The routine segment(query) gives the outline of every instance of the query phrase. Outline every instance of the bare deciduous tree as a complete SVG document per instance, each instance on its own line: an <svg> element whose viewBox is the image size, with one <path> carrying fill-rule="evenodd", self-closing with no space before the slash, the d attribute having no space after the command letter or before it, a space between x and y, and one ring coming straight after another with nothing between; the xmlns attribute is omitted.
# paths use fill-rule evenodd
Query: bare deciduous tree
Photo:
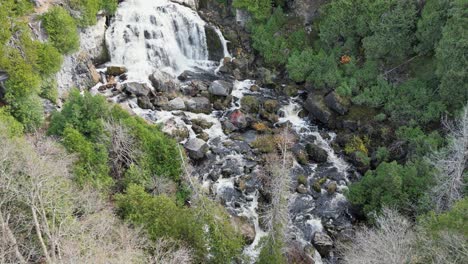
<svg viewBox="0 0 468 264"><path fill-rule="evenodd" d="M265 164L262 177L264 178L265 188L271 194L271 201L263 218L269 233L267 239L270 243L267 242L265 245L273 246L278 245L284 245L285 240L287 237L289 218L288 208L291 184L290 170L293 165L293 157L290 151L294 138L287 128L285 128L280 136L276 137L276 141L279 153L272 153L265 156ZM280 250L285 251L286 247Z"/></svg>
<svg viewBox="0 0 468 264"><path fill-rule="evenodd" d="M351 264L394 264L409 263L414 254L414 245L416 241L416 237L412 229L410 222L396 211L388 208L383 208L381 214L376 217L376 228L362 227L356 231L351 243L340 243L339 246L344 257L345 262Z"/></svg>
<svg viewBox="0 0 468 264"><path fill-rule="evenodd" d="M157 264L161 263L168 264L187 264L192 263L193 255L192 251L186 247L180 244L180 242L167 238L161 238L156 241L154 248L151 253L151 255L148 260L148 263Z"/></svg>
<svg viewBox="0 0 468 264"><path fill-rule="evenodd" d="M112 120L108 120L110 121L105 122L105 129L110 135L109 158L110 162L113 176L118 179L122 178L124 171L129 168L132 163L134 163L139 152L138 152L135 138L131 135L127 127L119 122Z"/></svg>
<svg viewBox="0 0 468 264"><path fill-rule="evenodd" d="M443 121L444 125L449 132L448 136L449 142L448 146L444 149L436 153L430 157L430 161L437 170L435 178L436 180L434 187L430 190L430 195L433 201L436 211L439 212L449 209L455 202L462 198L465 186L464 177L466 177L466 172L468 164L468 105L467 105L458 119L453 122Z"/></svg>

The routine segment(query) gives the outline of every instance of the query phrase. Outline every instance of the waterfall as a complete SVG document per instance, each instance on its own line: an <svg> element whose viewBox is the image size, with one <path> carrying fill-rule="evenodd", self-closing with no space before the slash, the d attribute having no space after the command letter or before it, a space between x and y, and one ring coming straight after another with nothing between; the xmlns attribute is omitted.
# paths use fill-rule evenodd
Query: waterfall
<svg viewBox="0 0 468 264"><path fill-rule="evenodd" d="M120 4L114 19L106 33L106 40L111 58L110 64L125 66L128 70L128 79L136 81L146 81L155 70L168 73L175 77L185 70L193 70L198 68L209 70L216 68L218 61L209 61L209 53L205 27L206 23L200 18L196 12L188 7L165 0L127 0ZM227 55L226 42L221 34L224 55Z"/></svg>

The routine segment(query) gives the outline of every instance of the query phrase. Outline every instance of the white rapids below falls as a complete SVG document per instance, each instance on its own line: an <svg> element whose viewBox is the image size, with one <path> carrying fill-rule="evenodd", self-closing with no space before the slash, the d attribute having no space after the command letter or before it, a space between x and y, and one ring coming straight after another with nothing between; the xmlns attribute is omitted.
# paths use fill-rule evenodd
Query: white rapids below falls
<svg viewBox="0 0 468 264"><path fill-rule="evenodd" d="M138 81L148 83L148 76L156 71L161 71L174 76L174 81L177 82L176 76L185 70L201 69L214 72L219 62L208 60L208 51L204 27L206 23L191 8L166 0L126 0L119 5L116 15L106 33L106 39L111 58L109 65L122 65L128 69L127 81ZM224 133L221 121L226 112L239 108L241 99L246 93L253 93L248 89L255 83L254 79L234 82L232 109L223 112L214 111L210 114L200 114L184 111L147 110L139 108L135 99L121 100L106 94L112 100L132 109L134 113L152 122L165 125L171 123L187 127L189 131L189 137L196 137L195 131L182 119L204 119L214 125L204 130L209 136L208 145L214 148L221 142L230 140L228 135ZM278 124L289 122L291 127L303 138L313 136L315 144L327 151L329 167L344 175L344 181L338 181L338 190L346 188L348 165L333 150L330 145L335 135L329 132L326 140L313 124L299 115L302 109L298 98L291 98L289 102L283 103ZM260 227L258 214L259 192L256 190L242 196L241 202L234 206L234 200L225 203L229 212L238 216L244 216L253 223L256 233L254 241L244 249L244 254L250 257L249 262L253 263L259 254L258 242L268 233ZM305 245L310 243L310 236L315 232L323 230L322 220L312 212L315 206L311 206L308 210L294 216L296 222L291 222L291 231L296 234L296 239ZM205 189L219 197L226 192L233 192L237 178L246 175L242 172L227 178L219 177L215 182L208 176L213 167L199 176ZM243 166L248 162L239 151L229 149L229 153L218 155L213 166L227 162L233 162L239 166ZM300 199L307 203L313 203L314 198L300 196L291 189L290 204ZM326 204L331 209L346 198L338 191L335 196ZM317 164L311 163L307 179L313 179L316 172ZM295 227L297 221L309 231L306 239L299 229ZM229 56L226 41L218 29L217 31L224 46L224 56ZM101 93L98 89L102 82L90 90L96 94ZM316 252L314 256L315 263L321 263L320 255ZM261 88L258 93L268 89ZM301 166L296 162L294 167Z"/></svg>

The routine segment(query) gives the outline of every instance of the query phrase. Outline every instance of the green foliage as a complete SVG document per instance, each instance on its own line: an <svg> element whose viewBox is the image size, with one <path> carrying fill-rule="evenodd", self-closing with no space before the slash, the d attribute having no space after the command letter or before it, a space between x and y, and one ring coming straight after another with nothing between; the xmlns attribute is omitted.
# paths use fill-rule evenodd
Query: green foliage
<svg viewBox="0 0 468 264"><path fill-rule="evenodd" d="M417 15L416 2L411 0L378 0L369 4L369 10L371 18L369 21L369 28L372 33L362 39L363 48L365 49L366 58L371 59L380 59L386 62L391 62L400 61L412 52L412 45L414 41L414 31Z"/></svg>
<svg viewBox="0 0 468 264"><path fill-rule="evenodd" d="M55 78L53 77L47 77L49 78L45 78L42 82L41 89L40 97L47 99L54 103L56 103L58 99L58 93L57 82Z"/></svg>
<svg viewBox="0 0 468 264"><path fill-rule="evenodd" d="M118 2L117 0L70 0L70 6L75 10L79 11L79 16L76 17L78 24L82 27L84 27L96 24L97 21L96 16L99 10L103 10L110 15L114 14L117 8Z"/></svg>
<svg viewBox="0 0 468 264"><path fill-rule="evenodd" d="M422 157L431 153L435 151L443 145L444 141L437 131L434 131L428 134L424 133L420 127L412 127L404 126L399 128L396 132L397 137L401 140L407 144L407 147L409 158L415 158Z"/></svg>
<svg viewBox="0 0 468 264"><path fill-rule="evenodd" d="M234 0L233 5L233 7L247 10L252 14L255 19L260 20L264 20L268 18L270 16L272 8L273 5L272 0Z"/></svg>
<svg viewBox="0 0 468 264"><path fill-rule="evenodd" d="M8 102L10 102L9 107L10 112L17 120L23 124L26 131L32 131L37 128L42 124L43 118L43 107L42 100L37 95L33 94L29 96L14 98L10 97L11 95L7 93L6 97Z"/></svg>
<svg viewBox="0 0 468 264"><path fill-rule="evenodd" d="M389 154L389 150L385 147L379 147L376 151L376 157L379 162L387 161L390 153Z"/></svg>
<svg viewBox="0 0 468 264"><path fill-rule="evenodd" d="M409 80L399 85L392 85L382 78L379 78L376 84L365 89L357 96L353 98L354 103L365 104L372 107L383 107L384 111L389 114L391 119L396 122L401 122L406 123L411 121L425 124L431 121L438 120L445 109L444 105L437 97L435 92L436 88L421 80L415 79Z"/></svg>
<svg viewBox="0 0 468 264"><path fill-rule="evenodd" d="M449 211L440 214L436 214L433 212L427 214L421 217L420 220L421 225L436 239L445 231L449 231L468 237L468 198L464 198L456 203Z"/></svg>
<svg viewBox="0 0 468 264"><path fill-rule="evenodd" d="M296 30L291 29L298 25L289 25L294 21L289 21L284 14L282 8L277 8L266 23L257 22L252 24L252 36L253 46L263 57L266 63L273 66L277 66L286 64L289 56L292 52L304 49L306 44L306 36L305 31L301 28Z"/></svg>
<svg viewBox="0 0 468 264"><path fill-rule="evenodd" d="M44 76L49 76L59 71L63 61L62 55L60 53L55 47L48 43L41 43L38 53L38 62L37 60L39 72Z"/></svg>
<svg viewBox="0 0 468 264"><path fill-rule="evenodd" d="M286 258L283 254L283 243L281 240L277 240L266 237L262 239L260 245L262 245L262 247L259 254L257 263L260 264L284 264L288 263Z"/></svg>
<svg viewBox="0 0 468 264"><path fill-rule="evenodd" d="M403 166L393 162L389 163L383 162L374 171L368 171L360 181L352 184L349 188L347 195L350 202L361 207L366 215L371 216L371 212L379 212L384 205L392 207L408 214L412 214L420 208L425 208L425 205L421 205L420 202L431 184L433 180L433 175L431 170L428 165L421 161L407 163Z"/></svg>
<svg viewBox="0 0 468 264"><path fill-rule="evenodd" d="M166 196L152 196L144 191L143 187L135 185L130 185L125 194L120 194L116 195L116 201L122 216L136 225L141 226L147 231L151 239L155 240L161 237L170 237L179 240L184 241L194 249L199 260L205 263L221 263L227 260L232 260L242 251L242 239L229 223L229 218L222 207L209 200L204 200L202 207L193 209L177 206L173 200ZM211 254L211 259L206 259L207 254ZM206 245L209 245L210 249L208 251Z"/></svg>
<svg viewBox="0 0 468 264"><path fill-rule="evenodd" d="M13 137L22 135L24 129L23 125L19 122L12 116L3 108L0 108L0 130L2 134L6 133L9 137Z"/></svg>
<svg viewBox="0 0 468 264"><path fill-rule="evenodd" d="M338 67L338 60L333 53L327 54L323 49L316 52L309 48L299 53L298 51L292 54L288 61L287 67L290 78L297 82L308 81L318 88L327 87L336 87L340 83L341 77L341 73Z"/></svg>
<svg viewBox="0 0 468 264"><path fill-rule="evenodd" d="M49 36L49 39L54 47L64 54L68 54L78 49L79 45L79 38L75 21L64 8L57 6L50 9L47 13L42 16L43 25L46 31Z"/></svg>
<svg viewBox="0 0 468 264"><path fill-rule="evenodd" d="M247 112L250 113L258 113L258 112L260 108L260 103L257 97L256 96L252 96L248 95L247 96L243 96L241 100L241 108Z"/></svg>
<svg viewBox="0 0 468 264"><path fill-rule="evenodd" d="M80 185L84 186L87 184L91 184L97 188L105 190L109 188L113 183L112 179L109 175L109 168L107 164L108 158L107 150L104 144L90 142L88 139L77 130L67 125L63 132L63 144L69 152L78 154L78 160L75 164L74 169L75 179Z"/></svg>
<svg viewBox="0 0 468 264"><path fill-rule="evenodd" d="M450 16L442 30L442 37L437 46L435 56L437 69L436 74L440 79L439 94L445 104L449 109L454 110L460 109L468 100L468 70L468 61L466 58L466 51L468 48L468 30L466 26L468 23L468 3L463 0L457 0L453 2L453 7L450 11Z"/></svg>
<svg viewBox="0 0 468 264"><path fill-rule="evenodd" d="M110 121L119 122L128 129L130 134L136 139L136 144L135 148L139 150L139 154L136 158L135 167L131 166L125 175L123 182L124 186L130 183L135 183L142 184L147 181L153 176L158 176L167 177L178 182L181 172L181 165L180 157L176 142L165 135L157 126L148 124L145 120L132 116L118 106L111 107L102 96L94 96L87 92L81 94L77 89L70 92L68 100L64 105L62 111L53 114L49 128L49 133L60 136L64 135L64 130L68 127L74 128L90 142L97 144L106 144L108 136L104 128L104 121Z"/></svg>
<svg viewBox="0 0 468 264"><path fill-rule="evenodd" d="M345 148L345 152L348 154L350 154L356 152L361 152L367 156L368 152L367 146L370 144L370 139L366 136L365 136L362 138L358 136L353 136L353 138L346 144Z"/></svg>
<svg viewBox="0 0 468 264"><path fill-rule="evenodd" d="M141 168L148 171L150 175L156 175L170 178L175 181L180 180L181 168L181 163L179 151L175 140L170 138L163 133L157 126L148 124L145 120L137 117L133 117L119 107L114 107L112 110L112 116L118 120L121 120L124 125L130 129L130 133L138 140L138 148L142 153L139 158L138 164Z"/></svg>
<svg viewBox="0 0 468 264"><path fill-rule="evenodd" d="M109 106L104 97L100 96L94 96L89 93L80 94L78 90L75 89L70 92L68 100L64 105L62 111L56 112L52 115L51 122L49 129L49 134L59 135L63 135L64 129L69 125L91 140L97 142L99 138L101 138L104 132L102 120L110 114Z"/></svg>
<svg viewBox="0 0 468 264"><path fill-rule="evenodd" d="M449 6L450 8L450 0L429 0L426 1L420 18L417 24L417 30L416 35L419 42L416 49L419 53L425 54L433 51L436 45L442 37L442 29L447 21Z"/></svg>

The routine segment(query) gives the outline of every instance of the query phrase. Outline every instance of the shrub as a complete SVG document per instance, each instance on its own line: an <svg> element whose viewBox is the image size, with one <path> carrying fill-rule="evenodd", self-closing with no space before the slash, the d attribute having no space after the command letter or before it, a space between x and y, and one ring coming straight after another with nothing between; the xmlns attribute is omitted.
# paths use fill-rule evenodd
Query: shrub
<svg viewBox="0 0 468 264"><path fill-rule="evenodd" d="M403 166L393 162L389 163L383 162L374 171L368 171L360 181L350 185L347 197L352 204L360 206L369 217L372 212L379 212L383 206L389 206L408 214L414 214L418 209L423 209L427 206L421 203L426 192L433 182L433 176L432 171L428 165L421 160L416 162L411 162ZM371 222L373 217L370 217Z"/></svg>
<svg viewBox="0 0 468 264"><path fill-rule="evenodd" d="M268 18L270 16L272 8L272 0L234 0L233 5L233 7L247 10L252 14L255 19L260 20L264 20Z"/></svg>
<svg viewBox="0 0 468 264"><path fill-rule="evenodd" d="M275 137L272 135L261 135L257 136L256 140L252 142L252 146L257 149L264 153L271 153L277 150L277 145Z"/></svg>
<svg viewBox="0 0 468 264"><path fill-rule="evenodd" d="M44 44L40 44L38 52L38 68L40 73L44 76L48 76L54 74L59 71L63 60L62 56L58 50L52 45L47 43L42 43Z"/></svg>
<svg viewBox="0 0 468 264"><path fill-rule="evenodd" d="M18 136L23 134L23 132L24 128L22 124L18 122L15 118L8 113L5 108L0 108L0 126L1 134L6 133L9 137L13 137Z"/></svg>
<svg viewBox="0 0 468 264"><path fill-rule="evenodd" d="M70 92L68 100L64 105L62 111L54 113L52 116L51 123L49 129L49 134L62 135L65 127L69 126L72 127L91 140L97 142L97 139L101 138L104 132L102 119L108 116L110 111L109 106L104 97L100 96L94 96L86 92L82 96L78 90L75 89Z"/></svg>
<svg viewBox="0 0 468 264"><path fill-rule="evenodd" d="M368 137L366 136L364 136L361 140L361 137L357 136L353 136L353 137L345 146L345 151L348 155L349 154L356 152L360 152L366 155L367 156L368 155L368 151L367 146L369 145L370 141Z"/></svg>
<svg viewBox="0 0 468 264"><path fill-rule="evenodd" d="M51 77L43 79L41 87L41 91L40 96L51 101L51 102L56 103L58 99L58 93L57 82L55 78L54 77Z"/></svg>
<svg viewBox="0 0 468 264"><path fill-rule="evenodd" d="M15 98L13 101L7 93L7 101L11 102L9 106L11 114L20 122L23 124L26 131L33 131L41 125L43 121L43 107L42 100L35 94L28 96Z"/></svg>
<svg viewBox="0 0 468 264"><path fill-rule="evenodd" d="M118 2L117 0L70 0L70 6L75 10L79 11L80 15L76 17L78 22L81 27L84 27L96 24L97 20L96 21L96 16L99 10L103 10L110 15L114 14L117 8Z"/></svg>
<svg viewBox="0 0 468 264"><path fill-rule="evenodd" d="M260 103L257 97L248 95L244 96L243 96L241 100L241 108L245 111L249 113L258 113L258 112L260 108Z"/></svg>
<svg viewBox="0 0 468 264"><path fill-rule="evenodd" d="M42 16L43 25L46 31L53 46L58 49L61 53L66 54L70 53L78 49L79 45L79 38L75 21L64 8L57 6L50 9L47 13Z"/></svg>
<svg viewBox="0 0 468 264"><path fill-rule="evenodd" d="M107 164L108 160L108 155L107 150L104 144L94 143L89 141L77 130L67 125L63 132L63 143L67 150L72 153L76 153L78 156L78 160L75 164L74 171L76 181L82 186L90 184L100 189L107 190L112 184L112 179L109 175L109 168Z"/></svg>

